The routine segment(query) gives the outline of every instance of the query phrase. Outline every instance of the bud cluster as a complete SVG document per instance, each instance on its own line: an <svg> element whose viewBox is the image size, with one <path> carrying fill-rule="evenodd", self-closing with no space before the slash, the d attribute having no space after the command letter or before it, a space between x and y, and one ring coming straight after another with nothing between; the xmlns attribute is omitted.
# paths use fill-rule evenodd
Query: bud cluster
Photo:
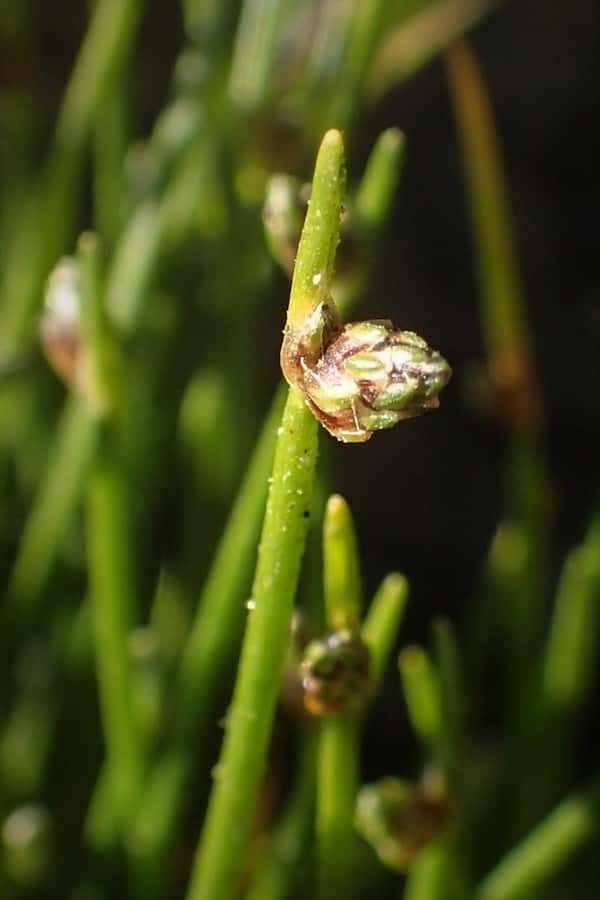
<svg viewBox="0 0 600 900"><path fill-rule="evenodd" d="M370 659L368 650L358 634L347 628L342 628L319 639L313 640L306 646L300 668L305 709L314 715L323 715L336 711L356 699L362 698L370 683Z"/></svg>
<svg viewBox="0 0 600 900"><path fill-rule="evenodd" d="M313 413L332 435L343 442L363 442L369 439L374 431L390 428L401 420L417 416L439 405L438 395L450 378L452 370L444 358L413 331L396 331L389 320L366 321L340 326L332 300L326 301L317 308L302 334L286 334L282 350L282 369L287 380L302 390Z"/></svg>

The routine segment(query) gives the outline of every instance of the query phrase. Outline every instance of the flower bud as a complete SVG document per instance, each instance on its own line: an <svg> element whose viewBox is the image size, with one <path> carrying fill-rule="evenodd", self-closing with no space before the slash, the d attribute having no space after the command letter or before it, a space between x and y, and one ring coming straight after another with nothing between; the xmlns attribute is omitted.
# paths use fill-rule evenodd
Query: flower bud
<svg viewBox="0 0 600 900"><path fill-rule="evenodd" d="M263 210L263 219L265 234L272 256L290 276L293 270L302 224L306 211L306 201L303 197L301 183L290 175L276 174L269 179Z"/></svg>
<svg viewBox="0 0 600 900"><path fill-rule="evenodd" d="M83 375L82 366L80 316L81 290L79 267L77 261L70 257L65 257L55 266L48 279L44 301L44 310L40 323L40 333L42 346L49 363L62 380L72 387L80 387Z"/></svg>
<svg viewBox="0 0 600 900"><path fill-rule="evenodd" d="M308 644L300 666L305 708L314 715L322 715L338 710L352 701L363 696L370 683L370 659L368 650L358 634L347 628L342 628Z"/></svg>
<svg viewBox="0 0 600 900"><path fill-rule="evenodd" d="M314 354L314 341L299 339L291 342L298 361L287 358L282 352L282 366L287 379L303 391L314 414L333 436L344 442L363 442L369 439L374 431L390 428L399 421L419 415L439 405L438 395L451 376L450 366L438 352L431 349L422 338L410 331L395 331L391 322L384 320L368 321L339 326L332 311L333 304L326 302L319 307L323 326L319 336L323 352ZM306 334L318 334L312 323Z"/></svg>
<svg viewBox="0 0 600 900"><path fill-rule="evenodd" d="M447 829L451 818L448 798L440 779L435 779L435 788L425 779L420 785L396 778L388 777L363 787L358 795L355 814L355 826L364 839L370 844L383 864L399 872L404 872L409 868L417 854L428 844L442 835Z"/></svg>

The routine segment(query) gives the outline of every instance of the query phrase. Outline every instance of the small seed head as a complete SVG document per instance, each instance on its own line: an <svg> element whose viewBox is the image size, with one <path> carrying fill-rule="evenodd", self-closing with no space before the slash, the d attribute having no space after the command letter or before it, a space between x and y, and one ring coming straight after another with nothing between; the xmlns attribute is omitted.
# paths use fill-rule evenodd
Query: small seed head
<svg viewBox="0 0 600 900"><path fill-rule="evenodd" d="M440 780L425 780L417 784L395 778L389 777L362 788L358 795L355 816L356 828L386 866L400 872L405 872L421 850L447 830L451 819L449 799Z"/></svg>
<svg viewBox="0 0 600 900"><path fill-rule="evenodd" d="M368 321L339 326L332 301L327 300L316 309L302 334L287 334L282 351L282 367L287 380L302 390L314 414L334 437L345 442L363 442L369 439L374 431L390 428L399 421L417 416L439 405L438 395L451 377L451 369L444 358L414 332L394 330L392 323L386 320Z"/></svg>
<svg viewBox="0 0 600 900"><path fill-rule="evenodd" d="M311 641L305 649L300 668L305 708L314 715L323 715L338 710L354 700L362 698L370 685L370 660L368 650L358 634L347 628L342 628L320 639Z"/></svg>

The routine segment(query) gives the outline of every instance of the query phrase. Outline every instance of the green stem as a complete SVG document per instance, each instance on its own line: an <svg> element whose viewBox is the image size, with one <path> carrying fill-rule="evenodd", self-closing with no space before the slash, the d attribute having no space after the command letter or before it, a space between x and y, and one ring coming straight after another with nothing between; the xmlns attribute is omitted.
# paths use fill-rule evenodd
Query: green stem
<svg viewBox="0 0 600 900"><path fill-rule="evenodd" d="M367 71L383 27L387 5L385 0L364 0L356 4L350 32L344 51L344 56L340 70L335 80L335 92L327 119L339 128L350 129L359 108Z"/></svg>
<svg viewBox="0 0 600 900"><path fill-rule="evenodd" d="M353 867L355 836L353 821L359 778L359 744L360 724L355 712L344 711L328 715L321 724L317 776L317 806L316 821L318 864L318 878L317 897L321 900L337 897L352 898L355 873Z"/></svg>
<svg viewBox="0 0 600 900"><path fill-rule="evenodd" d="M96 458L89 482L87 505L87 530L89 581L92 610L94 645L102 721L115 804L118 810L121 826L125 828L139 795L142 776L142 746L132 707L132 690L128 639L136 611L126 484L122 461L117 444L113 409L115 398L106 365L107 336L105 314L101 295L98 242L93 234L85 234L79 243L82 290L82 330L86 352L90 360L90 371L99 393L106 400L105 413Z"/></svg>
<svg viewBox="0 0 600 900"><path fill-rule="evenodd" d="M323 529L324 598L327 628L333 631L342 628L358 629L360 621L361 585L358 550L354 526L350 510L344 498L334 494L329 500L326 507Z"/></svg>
<svg viewBox="0 0 600 900"><path fill-rule="evenodd" d="M430 749L440 736L442 718L439 676L430 657L422 647L415 645L404 648L399 656L399 665L405 701L410 720L418 738Z"/></svg>
<svg viewBox="0 0 600 900"><path fill-rule="evenodd" d="M600 782L594 781L585 791L573 794L564 801L514 849L506 857L480 884L475 893L476 900L515 900L528 896L530 892L543 887L577 851L597 833L600 811Z"/></svg>
<svg viewBox="0 0 600 900"><path fill-rule="evenodd" d="M317 424L297 389L290 389L279 433L252 594L254 607L249 614L236 683L215 783L209 803L202 841L198 850L187 895L188 900L229 900L241 875L255 805L262 778L289 635L289 624L305 542L317 454ZM301 325L301 317L311 313L319 298L308 272L320 272L325 285L330 281L338 238L343 181L343 144L340 134L329 132L322 143L316 163L312 198L301 239L288 316L289 324Z"/></svg>
<svg viewBox="0 0 600 900"><path fill-rule="evenodd" d="M361 635L370 652L371 666L371 674L375 684L380 681L394 644L402 618L408 596L409 587L406 578L402 575L393 572L385 578L374 597L364 621L361 631Z"/></svg>
<svg viewBox="0 0 600 900"><path fill-rule="evenodd" d="M133 599L130 552L127 539L130 532L118 462L110 440L111 436L105 433L89 483L87 503L88 556L94 644L102 721L113 788L113 797L122 827L127 825L141 789L142 767L141 744L132 708L131 676L128 646L128 636L131 626Z"/></svg>
<svg viewBox="0 0 600 900"><path fill-rule="evenodd" d="M436 668L439 674L441 713L441 725L438 742L438 752L440 764L447 778L454 782L456 776L457 763L460 758L460 746L463 728L463 698L465 694L463 687L458 645L454 631L449 621L442 619L434 623L434 631Z"/></svg>
<svg viewBox="0 0 600 900"><path fill-rule="evenodd" d="M403 896L403 900L448 900L450 894L448 880L448 848L445 844L441 843L425 848L419 853L409 871Z"/></svg>
<svg viewBox="0 0 600 900"><path fill-rule="evenodd" d="M480 286L481 316L488 353L490 373L497 386L503 393L514 428L535 432L541 417L541 408L527 326L527 320L511 226L508 195L490 101L474 55L466 43L458 42L445 53L450 89L464 163L476 244Z"/></svg>
<svg viewBox="0 0 600 900"><path fill-rule="evenodd" d="M35 612L44 586L61 542L72 517L73 509L80 497L95 449L98 433L98 420L81 398L72 395L67 401L58 424L55 441L43 479L30 510L10 577L7 591L11 616L23 620L23 628Z"/></svg>
<svg viewBox="0 0 600 900"><path fill-rule="evenodd" d="M600 607L600 517L596 515L582 544L567 557L560 576L550 628L542 664L542 702L549 712L573 712L589 690L595 668L596 644Z"/></svg>
<svg viewBox="0 0 600 900"><path fill-rule="evenodd" d="M241 872L255 804L262 777L288 638L292 607L305 540L307 519L304 513L309 510L317 455L317 426L300 393L292 388L285 407L276 452L252 595L254 606L249 615L232 704L228 715L225 739L208 810L202 841L195 862L187 900L225 899L231 897Z"/></svg>
<svg viewBox="0 0 600 900"><path fill-rule="evenodd" d="M124 188L123 167L126 151L127 135L126 80L122 71L113 73L111 88L99 106L97 120L94 127L94 190L95 224L108 251L112 250L116 244L121 229L124 206Z"/></svg>
<svg viewBox="0 0 600 900"><path fill-rule="evenodd" d="M235 105L247 113L252 113L261 107L269 95L273 76L272 67L280 36L280 27L290 0L245 0L240 17L229 81L229 94Z"/></svg>
<svg viewBox="0 0 600 900"><path fill-rule="evenodd" d="M339 237L339 221L345 183L345 174L342 137L340 131L330 130L324 136L317 159L310 202L298 249L297 258L292 280L291 294L287 317L287 328L291 329L305 324L307 319L328 294L333 273L335 256Z"/></svg>
<svg viewBox="0 0 600 900"><path fill-rule="evenodd" d="M403 133L398 128L389 128L382 132L369 156L366 168L356 193L354 208L359 227L368 241L372 243L378 236L388 219L393 203L401 171L404 155L405 142Z"/></svg>
<svg viewBox="0 0 600 900"><path fill-rule="evenodd" d="M320 728L317 780L317 798L316 821L318 868L317 896L322 900L333 897L350 897L352 892L353 872L351 864L354 854L354 835L353 821L359 774L359 748L360 720L355 709L346 709L323 718ZM326 505L323 533L324 594L327 629L333 631L342 628L358 630L360 619L361 586L357 543L351 513L343 497L334 494Z"/></svg>

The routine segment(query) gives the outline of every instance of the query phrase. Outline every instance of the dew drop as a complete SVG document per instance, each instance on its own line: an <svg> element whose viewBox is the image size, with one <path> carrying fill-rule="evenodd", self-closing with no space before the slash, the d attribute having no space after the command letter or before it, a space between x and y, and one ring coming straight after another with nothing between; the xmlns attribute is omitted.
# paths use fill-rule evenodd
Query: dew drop
<svg viewBox="0 0 600 900"><path fill-rule="evenodd" d="M246 609L250 611L254 610L256 606L256 602L254 598L250 597L246 602L245 607L246 605Z"/></svg>

